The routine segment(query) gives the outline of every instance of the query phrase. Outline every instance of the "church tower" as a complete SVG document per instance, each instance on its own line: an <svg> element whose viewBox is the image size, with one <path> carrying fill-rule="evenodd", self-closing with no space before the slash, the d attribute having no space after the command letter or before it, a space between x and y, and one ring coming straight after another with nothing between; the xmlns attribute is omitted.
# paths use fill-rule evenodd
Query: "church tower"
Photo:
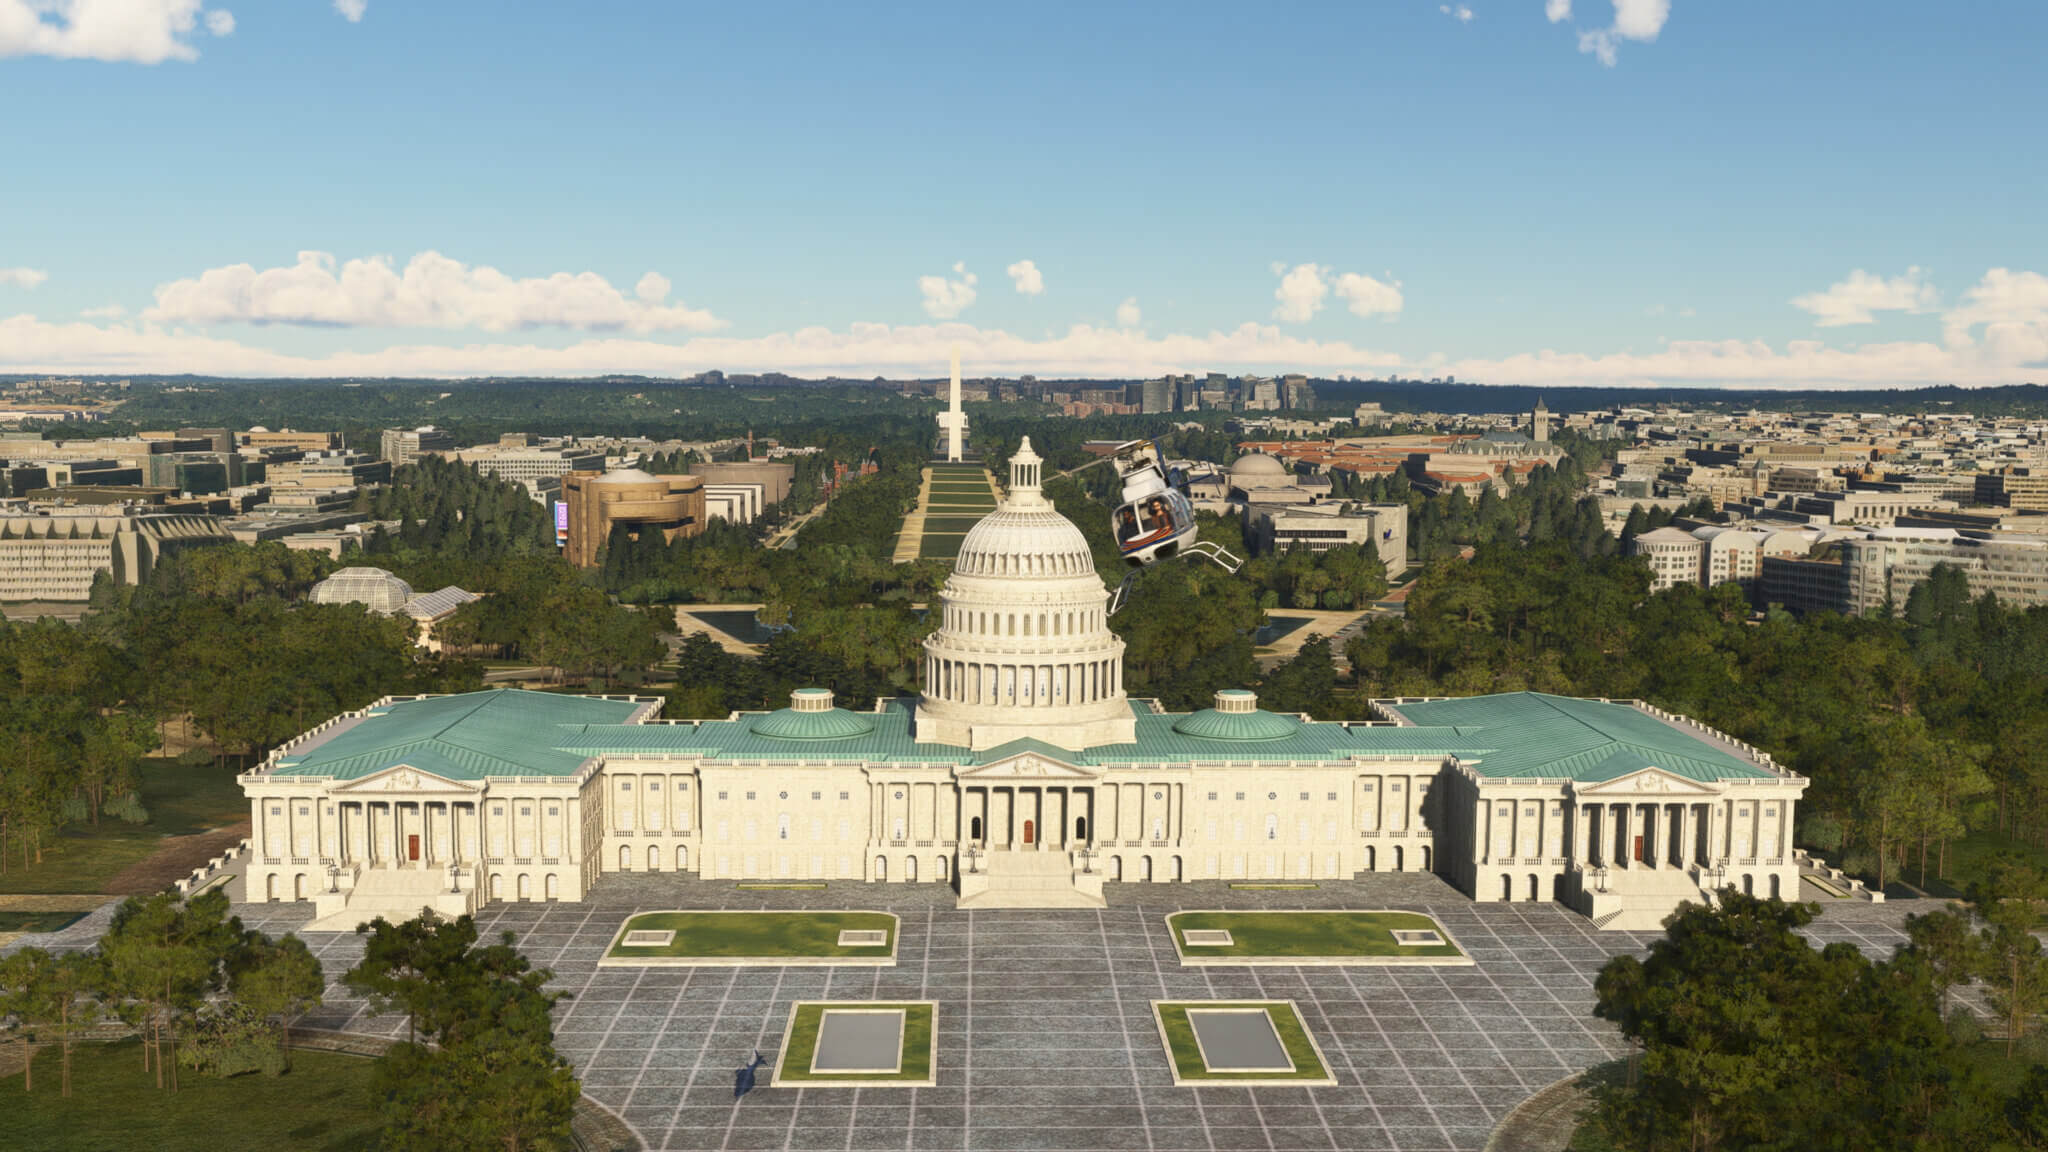
<svg viewBox="0 0 2048 1152"><path fill-rule="evenodd" d="M914 740L982 750L1030 737L1069 750L1135 741L1135 720L1122 683L1124 642L1107 627L1107 593L1084 535L1044 497L1041 487L1042 462L1026 437L1010 462L1010 484L1003 502L965 535L953 570L939 596L940 628L926 639L926 687L915 713Z"/></svg>
<svg viewBox="0 0 2048 1152"><path fill-rule="evenodd" d="M1537 445L1547 445L1549 441L1549 431L1550 413L1540 395L1531 413L1531 425L1530 438Z"/></svg>

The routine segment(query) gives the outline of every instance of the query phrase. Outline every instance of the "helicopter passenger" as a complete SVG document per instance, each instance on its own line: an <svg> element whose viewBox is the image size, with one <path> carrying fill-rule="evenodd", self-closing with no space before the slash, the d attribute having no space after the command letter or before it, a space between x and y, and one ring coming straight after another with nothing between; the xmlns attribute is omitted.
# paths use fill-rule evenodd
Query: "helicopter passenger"
<svg viewBox="0 0 2048 1152"><path fill-rule="evenodd" d="M1136 536L1138 529L1137 521L1133 510L1129 507L1120 510L1119 517L1119 530L1118 535L1120 540L1128 541Z"/></svg>
<svg viewBox="0 0 2048 1152"><path fill-rule="evenodd" d="M1169 527L1170 521L1165 503L1162 499L1155 497L1147 503L1147 527L1154 532Z"/></svg>

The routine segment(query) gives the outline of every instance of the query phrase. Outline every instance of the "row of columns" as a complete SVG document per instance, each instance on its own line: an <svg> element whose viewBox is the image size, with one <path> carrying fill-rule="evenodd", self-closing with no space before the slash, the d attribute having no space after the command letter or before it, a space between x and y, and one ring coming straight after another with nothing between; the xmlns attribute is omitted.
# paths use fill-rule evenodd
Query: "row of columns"
<svg viewBox="0 0 2048 1152"><path fill-rule="evenodd" d="M1115 697L1121 693L1121 661L1112 658L1072 663L1036 664L989 663L957 661L934 656L927 659L926 680L927 693L939 699L961 704L1030 707L1057 707L1073 704L1084 704Z"/></svg>
<svg viewBox="0 0 2048 1152"><path fill-rule="evenodd" d="M560 800L567 813L556 844L549 844L542 814L544 799L515 799L504 802L509 812L501 819L494 816L488 829L480 801L407 800L403 799L327 801L316 797L263 797L254 803L258 834L255 839L266 858L331 861L346 867L444 867L452 863L472 864L483 858L528 858L556 854L573 861L580 855L573 846L579 832L576 798ZM536 814L522 818L516 814L519 803L531 805Z"/></svg>
<svg viewBox="0 0 2048 1152"><path fill-rule="evenodd" d="M1005 636L1058 636L1099 635L1105 628L1100 609L1058 609L1035 612L991 612L950 607L945 612L946 630L957 634ZM1036 632L1032 623L1036 617Z"/></svg>

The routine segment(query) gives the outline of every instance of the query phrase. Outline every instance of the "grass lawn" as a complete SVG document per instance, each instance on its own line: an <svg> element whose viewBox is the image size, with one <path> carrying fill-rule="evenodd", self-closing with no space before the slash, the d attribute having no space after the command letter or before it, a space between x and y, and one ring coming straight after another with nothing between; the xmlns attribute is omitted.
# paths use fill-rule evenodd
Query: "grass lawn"
<svg viewBox="0 0 2048 1152"><path fill-rule="evenodd" d="M972 529L981 519L977 516L927 516L924 526L926 536L963 534Z"/></svg>
<svg viewBox="0 0 2048 1152"><path fill-rule="evenodd" d="M928 533L922 537L919 554L921 558L944 559L953 559L957 557L961 545L964 541L965 533L935 536Z"/></svg>
<svg viewBox="0 0 2048 1152"><path fill-rule="evenodd" d="M1335 1083L1292 1003L1268 1001L1154 1001L1154 1011L1177 1085L1211 1083ZM1236 1008L1265 1008L1294 1068L1293 1072L1212 1072L1207 1068L1187 1013L1189 1009Z"/></svg>
<svg viewBox="0 0 2048 1152"><path fill-rule="evenodd" d="M600 963L605 965L680 964L851 964L884 965L893 963L898 921L893 914L865 911L675 911L637 914L626 921ZM843 930L879 930L886 933L886 943L874 946L840 947L837 936ZM628 947L622 943L628 931L668 930L676 933L668 945Z"/></svg>
<svg viewBox="0 0 2048 1152"><path fill-rule="evenodd" d="M1937 850L1930 846L1925 889L1937 896L1961 896L1973 882L1983 879L1992 864L2001 854L2012 853L2039 869L2048 870L2048 851L2037 842L2017 839L1995 831L1973 833L1949 845L1947 879L1936 878ZM1921 884L1918 851L1910 852L1907 867L1892 870L1893 877L1917 885Z"/></svg>
<svg viewBox="0 0 2048 1152"><path fill-rule="evenodd" d="M0 910L0 932L11 933L45 933L57 931L81 919L87 914L83 911L48 911Z"/></svg>
<svg viewBox="0 0 2048 1152"><path fill-rule="evenodd" d="M176 1094L155 1089L153 1075L143 1073L138 1041L80 1045L73 1050L72 1097L59 1097L59 1054L53 1046L37 1052L34 1093L24 1093L18 1073L0 1082L0 1149L75 1149L96 1152L221 1152L228 1149L307 1150L311 1152L352 1152L376 1148L379 1136L369 1091L374 1061L341 1053L294 1051L292 1072L276 1077L251 1074L224 1080L186 1073Z"/></svg>
<svg viewBox="0 0 2048 1152"><path fill-rule="evenodd" d="M151 819L143 825L129 825L106 817L97 829L85 825L69 828L45 846L43 862L23 868L19 852L12 852L0 877L0 893L97 893L117 874L153 854L166 836L189 835L247 818L250 805L235 782L236 769L212 764L184 765L174 759L147 758L141 766L141 800Z"/></svg>
<svg viewBox="0 0 2048 1152"><path fill-rule="evenodd" d="M931 1085L935 1083L933 1044L936 1006L931 1002L823 1002L799 1001L794 1005L781 1052L777 1056L774 1084L826 1084ZM872 1072L812 1072L811 1068L825 1009L832 1008L901 1009L905 1011L900 1069L894 1073Z"/></svg>
<svg viewBox="0 0 2048 1152"><path fill-rule="evenodd" d="M1285 911L1279 912L1195 911L1170 914L1166 919L1170 935L1184 962L1279 963L1314 961L1469 963L1444 928L1430 917L1419 913L1372 911ZM1233 943L1227 945L1197 946L1185 944L1182 933L1189 929L1218 929L1230 931ZM1392 930L1434 930L1447 942L1434 945L1404 945L1394 942Z"/></svg>

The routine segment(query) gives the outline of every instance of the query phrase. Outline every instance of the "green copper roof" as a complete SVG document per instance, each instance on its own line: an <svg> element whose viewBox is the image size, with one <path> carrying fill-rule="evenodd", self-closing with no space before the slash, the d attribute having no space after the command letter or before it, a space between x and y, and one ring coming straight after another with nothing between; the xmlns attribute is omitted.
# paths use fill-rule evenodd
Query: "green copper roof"
<svg viewBox="0 0 2048 1152"><path fill-rule="evenodd" d="M560 747L566 736L590 724L623 726L642 705L632 701L514 690L487 691L403 701L375 707L362 719L343 719L278 759L276 774L354 779L402 764L449 779L472 780L493 776L573 775L588 757Z"/></svg>
<svg viewBox="0 0 2048 1152"><path fill-rule="evenodd" d="M732 720L634 724L635 702L518 691L495 691L392 704L361 720L343 721L279 762L279 774L357 777L400 764L455 778L569 774L593 756L668 756L732 763L816 760L973 766L1029 751L1082 766L1138 763L1342 761L1356 757L1436 762L1453 755L1482 777L1605 781L1650 767L1701 781L1770 776L1725 739L1625 704L1523 693L1391 705L1406 724L1312 722L1261 712L1166 714L1134 702L1135 741L1071 751L1032 738L981 751L914 741L910 701L892 700L870 714L834 709L744 714Z"/></svg>
<svg viewBox="0 0 2048 1152"><path fill-rule="evenodd" d="M1298 718L1262 711L1225 712L1211 707L1179 718L1171 727L1174 732L1187 736L1229 741L1264 741L1293 735L1303 724Z"/></svg>
<svg viewBox="0 0 2048 1152"><path fill-rule="evenodd" d="M874 730L874 721L870 718L835 707L820 711L800 711L787 708L760 716L750 723L750 730L756 735L786 740L841 740L865 735Z"/></svg>

